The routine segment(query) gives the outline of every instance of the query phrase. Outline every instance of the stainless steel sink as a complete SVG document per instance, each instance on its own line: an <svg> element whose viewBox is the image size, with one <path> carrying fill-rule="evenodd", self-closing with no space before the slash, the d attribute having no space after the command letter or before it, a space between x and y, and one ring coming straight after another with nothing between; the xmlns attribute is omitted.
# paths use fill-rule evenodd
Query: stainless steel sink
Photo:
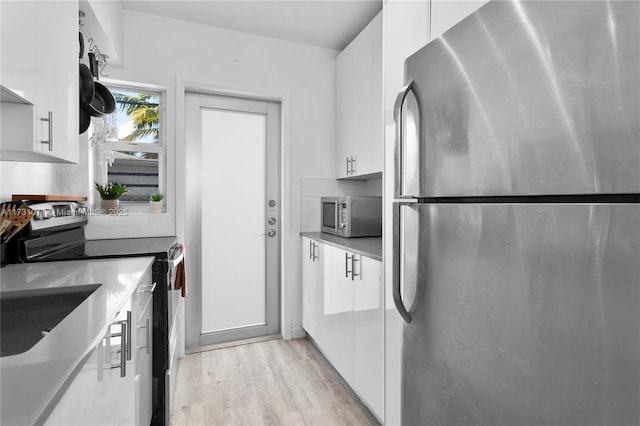
<svg viewBox="0 0 640 426"><path fill-rule="evenodd" d="M0 293L0 356L8 356L25 352L31 348L95 291L101 284L88 285L7 292Z"/></svg>

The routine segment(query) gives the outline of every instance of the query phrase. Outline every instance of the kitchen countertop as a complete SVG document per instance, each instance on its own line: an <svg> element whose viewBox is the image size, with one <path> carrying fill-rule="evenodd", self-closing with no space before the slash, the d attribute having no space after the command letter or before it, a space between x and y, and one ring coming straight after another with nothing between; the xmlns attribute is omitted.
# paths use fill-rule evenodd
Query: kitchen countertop
<svg viewBox="0 0 640 426"><path fill-rule="evenodd" d="M66 389L65 380L73 374L102 338L122 307L133 293L139 282L153 262L154 257L127 258L69 261L8 265L0 271L0 287L3 292L94 284L103 284L29 350L23 353L0 358L0 375L2 382L0 389L0 400L2 404L0 423L9 425L42 423L50 413L51 405L58 402L60 389Z"/></svg>
<svg viewBox="0 0 640 426"><path fill-rule="evenodd" d="M301 236L307 237L311 239L357 253L370 258L380 261L382 261L382 237L367 237L347 238L341 237L326 233L320 232L302 232Z"/></svg>

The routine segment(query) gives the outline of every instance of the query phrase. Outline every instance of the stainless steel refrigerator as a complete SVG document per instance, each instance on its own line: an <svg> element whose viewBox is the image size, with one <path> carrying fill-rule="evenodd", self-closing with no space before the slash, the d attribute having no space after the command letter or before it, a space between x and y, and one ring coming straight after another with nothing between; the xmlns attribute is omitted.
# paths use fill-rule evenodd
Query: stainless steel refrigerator
<svg viewBox="0 0 640 426"><path fill-rule="evenodd" d="M404 320L402 345L402 424L412 425L639 425L640 417L640 1L491 1L405 61L405 86L396 100L396 190L394 208L394 302Z"/></svg>

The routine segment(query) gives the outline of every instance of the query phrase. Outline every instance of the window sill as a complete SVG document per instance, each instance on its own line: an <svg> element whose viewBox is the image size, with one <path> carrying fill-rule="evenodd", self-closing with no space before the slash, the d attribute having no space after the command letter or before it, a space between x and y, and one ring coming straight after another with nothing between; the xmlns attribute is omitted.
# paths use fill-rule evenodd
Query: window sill
<svg viewBox="0 0 640 426"><path fill-rule="evenodd" d="M111 212L101 208L100 205L96 206L92 211L92 216L125 216L136 215L134 216L143 215L162 215L168 213L165 205L161 212L151 212L149 203L133 203L121 202L119 208Z"/></svg>
<svg viewBox="0 0 640 426"><path fill-rule="evenodd" d="M133 238L168 236L175 235L175 215L170 206L165 206L164 212L160 213L151 213L148 203L143 203L121 204L119 209L111 214L105 213L101 215L98 200L98 205L91 212L88 223L85 227L85 238L90 239Z"/></svg>

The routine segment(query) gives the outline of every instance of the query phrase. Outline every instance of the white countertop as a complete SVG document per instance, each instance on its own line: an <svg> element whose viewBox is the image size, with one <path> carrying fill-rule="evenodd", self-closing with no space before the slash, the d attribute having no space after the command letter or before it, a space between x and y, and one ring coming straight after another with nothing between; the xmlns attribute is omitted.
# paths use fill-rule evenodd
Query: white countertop
<svg viewBox="0 0 640 426"><path fill-rule="evenodd" d="M93 284L103 284L35 345L24 353L0 358L0 402L1 406L0 423L4 425L31 424L45 420L40 418L49 407L66 380L100 341L124 304L133 293L140 280L153 263L154 257L135 257L111 259L87 260L10 265L0 269L0 287L2 292Z"/></svg>

